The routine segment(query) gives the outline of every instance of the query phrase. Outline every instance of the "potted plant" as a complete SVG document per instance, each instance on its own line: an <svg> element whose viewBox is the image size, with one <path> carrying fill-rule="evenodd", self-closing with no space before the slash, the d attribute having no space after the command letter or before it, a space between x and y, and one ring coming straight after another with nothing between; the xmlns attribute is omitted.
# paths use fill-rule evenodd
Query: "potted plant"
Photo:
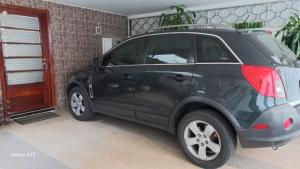
<svg viewBox="0 0 300 169"><path fill-rule="evenodd" d="M263 27L263 23L262 21L258 21L256 22L250 22L236 23L234 24L234 28L237 29L254 29L261 28Z"/></svg>
<svg viewBox="0 0 300 169"><path fill-rule="evenodd" d="M245 19L245 21L240 23L236 23L232 26L236 29L251 29L262 28L264 23L261 21L251 22L247 22L248 19L250 15Z"/></svg>
<svg viewBox="0 0 300 169"><path fill-rule="evenodd" d="M289 47L297 56L299 60L300 54L300 18L299 16L295 14L295 15L290 17L289 21L282 29L277 32L275 36L278 37L281 35L282 35L281 40L287 47Z"/></svg>
<svg viewBox="0 0 300 169"><path fill-rule="evenodd" d="M196 16L195 12L187 11L185 11L186 6L184 5L180 5L176 6L172 6L171 9L176 11L174 14L173 11L170 13L162 13L162 14L159 19L159 23L160 27L162 27L176 25L192 24L195 22L194 19ZM174 29L181 29L178 27L174 27Z"/></svg>

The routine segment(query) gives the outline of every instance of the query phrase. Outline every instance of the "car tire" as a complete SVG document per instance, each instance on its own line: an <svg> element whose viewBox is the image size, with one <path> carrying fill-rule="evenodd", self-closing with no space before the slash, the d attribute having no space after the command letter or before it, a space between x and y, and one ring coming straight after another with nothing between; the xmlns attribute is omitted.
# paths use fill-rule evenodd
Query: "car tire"
<svg viewBox="0 0 300 169"><path fill-rule="evenodd" d="M73 87L69 93L68 98L68 100L69 110L74 118L80 121L88 121L92 119L95 115L95 111L94 113L91 109L90 102L88 95L82 89L78 87Z"/></svg>
<svg viewBox="0 0 300 169"><path fill-rule="evenodd" d="M232 128L224 118L216 112L208 109L198 110L189 113L182 118L179 124L177 132L177 136L184 154L194 163L199 166L203 168L209 169L218 168L224 165L235 152L237 143L236 137Z"/></svg>

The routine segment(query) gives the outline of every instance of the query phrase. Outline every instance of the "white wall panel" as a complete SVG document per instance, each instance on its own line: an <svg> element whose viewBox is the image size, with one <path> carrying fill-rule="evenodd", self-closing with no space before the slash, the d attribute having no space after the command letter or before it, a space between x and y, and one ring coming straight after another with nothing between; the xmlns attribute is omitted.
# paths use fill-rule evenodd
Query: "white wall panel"
<svg viewBox="0 0 300 169"><path fill-rule="evenodd" d="M42 52L41 47L40 45L32 45L14 44L4 44L3 47L3 51L4 57L13 57L32 56L36 57L36 56L40 57L42 56Z"/></svg>
<svg viewBox="0 0 300 169"><path fill-rule="evenodd" d="M6 71L13 71L30 70L39 70L43 69L43 65L42 60L41 58L24 58L20 59L18 58L16 59L5 59L5 65Z"/></svg>
<svg viewBox="0 0 300 169"><path fill-rule="evenodd" d="M8 85L28 84L34 83L41 82L43 81L43 72L41 71L34 71L30 72L25 72L11 73L7 73L7 81Z"/></svg>
<svg viewBox="0 0 300 169"><path fill-rule="evenodd" d="M40 43L40 32L36 31L26 31L22 30L6 29L2 28L1 31L1 36L2 42L8 42L25 43Z"/></svg>
<svg viewBox="0 0 300 169"><path fill-rule="evenodd" d="M9 27L25 29L39 30L39 22L38 18L34 17L30 17L17 15L8 15L0 14L0 26Z"/></svg>

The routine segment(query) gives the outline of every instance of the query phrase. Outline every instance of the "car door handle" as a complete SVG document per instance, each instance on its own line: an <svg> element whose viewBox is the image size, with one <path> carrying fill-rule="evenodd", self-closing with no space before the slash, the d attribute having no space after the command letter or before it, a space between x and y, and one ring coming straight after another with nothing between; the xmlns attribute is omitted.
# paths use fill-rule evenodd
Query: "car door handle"
<svg viewBox="0 0 300 169"><path fill-rule="evenodd" d="M131 75L125 74L124 77L125 80L132 80L133 78Z"/></svg>
<svg viewBox="0 0 300 169"><path fill-rule="evenodd" d="M184 81L185 79L186 78L182 75L179 74L175 75L174 80L177 81Z"/></svg>
<svg viewBox="0 0 300 169"><path fill-rule="evenodd" d="M108 73L112 73L114 71L110 68L104 67L103 71L104 69L104 72Z"/></svg>

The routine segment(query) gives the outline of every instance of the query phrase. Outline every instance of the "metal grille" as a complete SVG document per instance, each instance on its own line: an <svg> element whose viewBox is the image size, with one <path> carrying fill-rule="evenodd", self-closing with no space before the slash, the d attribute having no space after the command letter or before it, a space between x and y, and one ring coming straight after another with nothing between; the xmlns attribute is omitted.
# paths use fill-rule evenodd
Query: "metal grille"
<svg viewBox="0 0 300 169"><path fill-rule="evenodd" d="M289 1L285 0L287 1L269 3L263 4L251 5L235 7L215 9L212 10L196 11L196 16L195 20L197 24L223 24L232 25L238 22L244 22L247 18L247 22L259 21L263 21L265 23L264 27L275 28L279 28L283 26L287 23L289 17L295 14L300 14L300 0L294 1ZM131 26L130 35L134 35L139 34L144 32L148 29L154 29L159 27L159 17L158 16L154 17L149 17L145 18L131 19L130 22Z"/></svg>

